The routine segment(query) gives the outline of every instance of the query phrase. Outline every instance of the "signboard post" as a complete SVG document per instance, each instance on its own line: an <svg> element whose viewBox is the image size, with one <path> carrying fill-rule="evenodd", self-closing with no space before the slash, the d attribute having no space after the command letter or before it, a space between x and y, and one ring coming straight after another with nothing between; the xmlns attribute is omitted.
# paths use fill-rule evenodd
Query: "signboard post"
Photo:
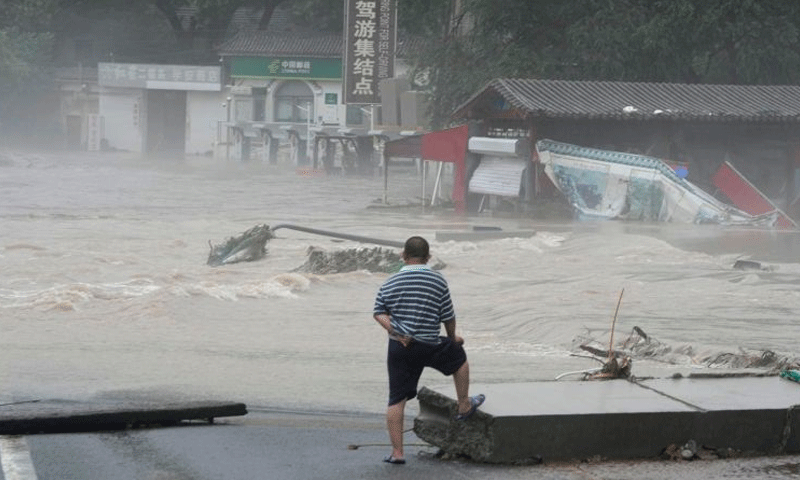
<svg viewBox="0 0 800 480"><path fill-rule="evenodd" d="M345 104L367 104L374 105L380 103L379 81L394 77L394 70L396 35L396 0L346 0L345 21L345 52L343 82L343 100Z"/></svg>

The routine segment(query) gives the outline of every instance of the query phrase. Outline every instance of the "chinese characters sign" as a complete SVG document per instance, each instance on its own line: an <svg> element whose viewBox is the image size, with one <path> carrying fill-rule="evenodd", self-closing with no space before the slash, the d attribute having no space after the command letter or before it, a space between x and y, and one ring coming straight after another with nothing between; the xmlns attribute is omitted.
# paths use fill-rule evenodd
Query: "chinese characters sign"
<svg viewBox="0 0 800 480"><path fill-rule="evenodd" d="M380 104L380 97L378 87L380 81L394 76L394 67L396 28L396 15L395 0L347 0L346 7L345 67L343 87L344 102L356 104Z"/></svg>
<svg viewBox="0 0 800 480"><path fill-rule="evenodd" d="M98 63L98 83L103 86L116 87L127 87L151 89L221 91L221 66L201 66L111 63Z"/></svg>
<svg viewBox="0 0 800 480"><path fill-rule="evenodd" d="M231 77L236 78L263 79L289 79L293 78L316 79L340 79L342 71L340 59L324 58L293 58L257 57L232 57L231 62Z"/></svg>

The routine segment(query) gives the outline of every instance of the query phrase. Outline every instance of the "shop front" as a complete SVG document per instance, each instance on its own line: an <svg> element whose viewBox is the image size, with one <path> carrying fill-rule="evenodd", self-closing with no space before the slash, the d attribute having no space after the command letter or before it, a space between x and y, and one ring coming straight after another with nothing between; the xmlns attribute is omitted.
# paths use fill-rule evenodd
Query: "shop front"
<svg viewBox="0 0 800 480"><path fill-rule="evenodd" d="M226 111L221 90L221 68L217 66L99 63L98 68L98 82L100 86L99 115L103 125L103 137L101 141L104 148L144 153L150 155L203 155L213 151L219 123L225 120Z"/></svg>

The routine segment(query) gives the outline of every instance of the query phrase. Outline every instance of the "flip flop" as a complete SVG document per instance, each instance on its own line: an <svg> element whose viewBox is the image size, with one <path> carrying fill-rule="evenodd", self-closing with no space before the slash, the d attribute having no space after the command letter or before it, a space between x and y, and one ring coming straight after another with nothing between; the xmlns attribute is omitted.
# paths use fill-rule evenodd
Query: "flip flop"
<svg viewBox="0 0 800 480"><path fill-rule="evenodd" d="M485 395L480 394L470 398L471 407L470 410L464 413L459 413L455 416L455 420L460 421L466 420L468 418L476 411L478 407L484 403L485 399Z"/></svg>
<svg viewBox="0 0 800 480"><path fill-rule="evenodd" d="M390 456L387 457L383 459L383 462L396 465L402 465L406 463L406 459L397 459L390 455Z"/></svg>

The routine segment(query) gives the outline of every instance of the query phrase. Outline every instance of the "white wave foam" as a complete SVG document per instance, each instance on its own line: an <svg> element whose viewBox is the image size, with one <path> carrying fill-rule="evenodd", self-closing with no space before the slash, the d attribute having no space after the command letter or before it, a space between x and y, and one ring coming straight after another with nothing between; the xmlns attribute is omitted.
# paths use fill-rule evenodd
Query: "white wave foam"
<svg viewBox="0 0 800 480"><path fill-rule="evenodd" d="M209 282L194 283L174 286L170 288L170 293L181 296L207 296L222 300L235 301L241 298L253 298L257 299L268 298L297 298L296 292L308 291L311 283L309 279L299 274L287 273L278 275L266 281L234 284L221 284Z"/></svg>
<svg viewBox="0 0 800 480"><path fill-rule="evenodd" d="M176 296L206 296L222 300L235 301L241 298L297 298L296 292L308 291L311 281L300 274L287 273L278 275L266 281L232 284L223 284L211 282L184 282L166 287L159 285L148 279L139 279L121 283L95 284L81 283L57 285L49 288L37 290L22 290L0 289L0 306L7 308L32 308L67 311L74 310L75 305L96 300L113 301L147 296L163 291Z"/></svg>
<svg viewBox="0 0 800 480"><path fill-rule="evenodd" d="M105 300L112 300L138 297L150 294L161 289L161 286L153 285L150 281L136 280L127 283L93 284L81 283L56 285L49 288L38 290L22 290L0 289L0 298L3 307L12 308L23 308L27 307L69 310L77 303L90 301L94 299Z"/></svg>

